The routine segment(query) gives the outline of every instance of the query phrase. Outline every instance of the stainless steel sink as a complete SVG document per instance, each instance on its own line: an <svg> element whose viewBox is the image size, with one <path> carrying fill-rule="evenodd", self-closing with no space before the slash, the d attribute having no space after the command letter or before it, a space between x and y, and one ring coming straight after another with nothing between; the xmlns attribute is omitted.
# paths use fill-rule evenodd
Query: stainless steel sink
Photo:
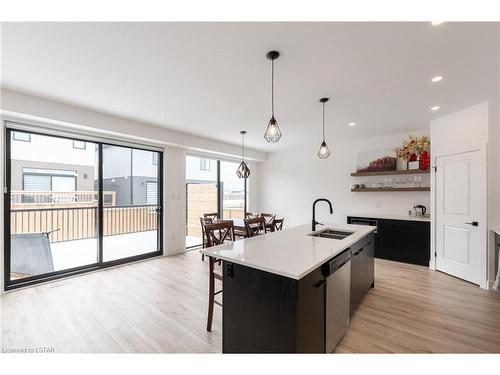
<svg viewBox="0 0 500 375"><path fill-rule="evenodd" d="M355 232L337 230L333 229L326 228L320 231L308 234L311 236L325 238L332 239L341 240L353 234Z"/></svg>

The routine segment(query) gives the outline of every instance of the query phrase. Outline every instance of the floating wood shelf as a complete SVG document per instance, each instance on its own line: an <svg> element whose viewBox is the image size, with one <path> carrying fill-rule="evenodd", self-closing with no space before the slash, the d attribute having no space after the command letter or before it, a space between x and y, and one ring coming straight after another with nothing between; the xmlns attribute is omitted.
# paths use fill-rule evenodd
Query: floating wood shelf
<svg viewBox="0 0 500 375"><path fill-rule="evenodd" d="M417 170L401 170L385 171L381 171L359 172L355 172L351 173L351 176L376 176L393 175L397 175L418 174L429 174L431 169L425 170L415 169Z"/></svg>
<svg viewBox="0 0 500 375"><path fill-rule="evenodd" d="M430 187L415 187L399 188L395 188L385 187L383 188L367 188L351 189L351 192L413 192L420 191L424 192L426 191L430 191Z"/></svg>

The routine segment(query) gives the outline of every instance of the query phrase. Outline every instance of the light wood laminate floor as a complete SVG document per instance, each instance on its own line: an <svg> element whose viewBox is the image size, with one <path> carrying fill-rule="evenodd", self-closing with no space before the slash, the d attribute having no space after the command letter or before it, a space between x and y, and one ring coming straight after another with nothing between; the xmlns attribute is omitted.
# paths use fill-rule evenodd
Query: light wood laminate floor
<svg viewBox="0 0 500 375"><path fill-rule="evenodd" d="M221 353L221 309L216 305L212 333L206 331L208 265L195 250L182 255L158 258L7 293L1 297L1 348L54 347L56 352L199 353ZM376 259L376 284L357 311L344 338L337 348L337 352L345 353L430 352L446 353L485 352L500 352L500 295L482 290L473 285L427 268Z"/></svg>

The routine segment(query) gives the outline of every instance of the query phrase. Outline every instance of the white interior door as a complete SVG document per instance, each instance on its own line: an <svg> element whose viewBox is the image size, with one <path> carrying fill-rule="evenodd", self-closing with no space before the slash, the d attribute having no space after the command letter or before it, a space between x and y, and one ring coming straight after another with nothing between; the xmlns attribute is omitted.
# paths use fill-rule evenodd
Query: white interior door
<svg viewBox="0 0 500 375"><path fill-rule="evenodd" d="M480 283L481 248L482 244L481 237L481 227L484 223L478 222L481 214L481 179L480 156L479 150L460 154L438 157L436 161L436 269L476 284Z"/></svg>

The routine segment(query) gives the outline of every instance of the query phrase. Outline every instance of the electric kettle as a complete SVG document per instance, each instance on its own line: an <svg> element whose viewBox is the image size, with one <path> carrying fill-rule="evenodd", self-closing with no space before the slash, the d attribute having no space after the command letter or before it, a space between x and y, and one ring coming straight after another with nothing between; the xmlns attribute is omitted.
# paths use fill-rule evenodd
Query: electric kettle
<svg viewBox="0 0 500 375"><path fill-rule="evenodd" d="M422 205L416 205L415 207L414 205L415 215L418 216L424 216L426 212L426 207Z"/></svg>

